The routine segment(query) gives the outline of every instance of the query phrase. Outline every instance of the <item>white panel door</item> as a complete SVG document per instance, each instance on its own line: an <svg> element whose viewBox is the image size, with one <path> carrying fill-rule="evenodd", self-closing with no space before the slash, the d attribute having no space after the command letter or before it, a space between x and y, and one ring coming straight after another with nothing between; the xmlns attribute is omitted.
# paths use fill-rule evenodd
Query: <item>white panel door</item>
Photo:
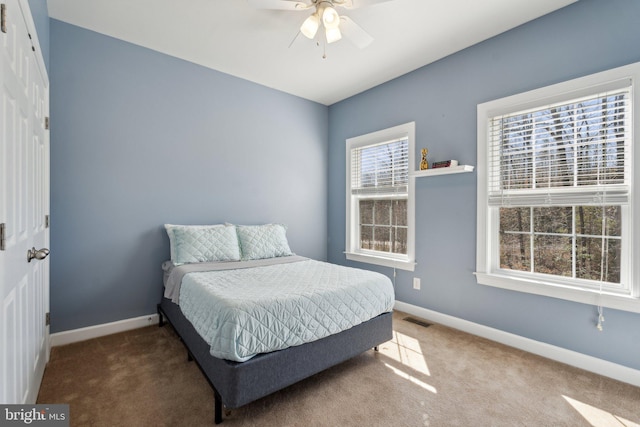
<svg viewBox="0 0 640 427"><path fill-rule="evenodd" d="M28 250L49 248L49 230L44 218L49 213L49 137L44 118L48 116L48 79L36 39L33 23L26 0L0 0L5 9L0 42L0 221L5 232L0 247L0 403L35 403L48 355L48 328L45 324L45 314L48 310L49 298L49 260L43 255L49 251L38 252L38 258L28 261Z"/></svg>

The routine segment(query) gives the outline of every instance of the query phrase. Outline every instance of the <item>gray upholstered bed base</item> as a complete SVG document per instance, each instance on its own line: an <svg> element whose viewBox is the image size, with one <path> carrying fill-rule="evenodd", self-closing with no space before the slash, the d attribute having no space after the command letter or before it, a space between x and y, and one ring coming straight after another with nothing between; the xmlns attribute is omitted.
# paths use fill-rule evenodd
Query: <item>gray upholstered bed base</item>
<svg viewBox="0 0 640 427"><path fill-rule="evenodd" d="M281 389L351 358L392 339L392 313L384 313L364 323L342 332L319 340L283 350L258 355L245 362L236 362L215 358L209 353L210 347L199 335L182 313L179 306L164 297L158 307L160 326L163 326L163 316L169 321L183 341L191 357L195 360L212 387L215 395L215 424L222 422L222 404L229 408L237 408Z"/></svg>

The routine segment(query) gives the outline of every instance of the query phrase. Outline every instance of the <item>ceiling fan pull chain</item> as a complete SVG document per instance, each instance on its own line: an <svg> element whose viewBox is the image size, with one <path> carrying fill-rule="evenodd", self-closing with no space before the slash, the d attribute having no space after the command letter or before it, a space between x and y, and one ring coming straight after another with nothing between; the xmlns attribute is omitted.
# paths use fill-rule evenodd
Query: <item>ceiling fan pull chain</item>
<svg viewBox="0 0 640 427"><path fill-rule="evenodd" d="M288 48L292 48L291 47L293 44L297 39L300 34L300 31L298 31L290 43L288 47Z"/></svg>

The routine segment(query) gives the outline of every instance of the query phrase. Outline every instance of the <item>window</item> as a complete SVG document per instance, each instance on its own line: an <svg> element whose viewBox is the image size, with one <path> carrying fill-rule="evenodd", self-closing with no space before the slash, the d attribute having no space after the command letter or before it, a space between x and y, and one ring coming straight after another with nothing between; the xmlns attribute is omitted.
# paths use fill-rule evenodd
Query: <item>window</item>
<svg viewBox="0 0 640 427"><path fill-rule="evenodd" d="M634 231L640 230L640 225L632 214L634 195L640 187L634 170L633 135L637 133L639 102L634 85L640 77L640 63L483 104L478 106L478 201L477 278L479 283L631 311L640 312L640 287L634 280L640 278L634 252Z"/></svg>
<svg viewBox="0 0 640 427"><path fill-rule="evenodd" d="M414 271L414 179L409 177L413 161L415 126L413 122L347 140L346 237L346 253L347 259Z"/></svg>

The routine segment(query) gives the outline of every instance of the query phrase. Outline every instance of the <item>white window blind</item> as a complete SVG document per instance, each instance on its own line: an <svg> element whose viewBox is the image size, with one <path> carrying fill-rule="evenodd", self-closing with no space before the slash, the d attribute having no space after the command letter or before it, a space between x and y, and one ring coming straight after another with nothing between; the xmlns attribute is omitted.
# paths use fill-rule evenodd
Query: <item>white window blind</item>
<svg viewBox="0 0 640 427"><path fill-rule="evenodd" d="M409 167L408 138L403 138L374 145L352 148L351 153L351 193L354 195L408 193Z"/></svg>
<svg viewBox="0 0 640 427"><path fill-rule="evenodd" d="M630 80L596 94L556 103L489 118L488 137L488 202L490 206L592 205L627 204L629 200L630 185L631 113L630 103L631 95Z"/></svg>

